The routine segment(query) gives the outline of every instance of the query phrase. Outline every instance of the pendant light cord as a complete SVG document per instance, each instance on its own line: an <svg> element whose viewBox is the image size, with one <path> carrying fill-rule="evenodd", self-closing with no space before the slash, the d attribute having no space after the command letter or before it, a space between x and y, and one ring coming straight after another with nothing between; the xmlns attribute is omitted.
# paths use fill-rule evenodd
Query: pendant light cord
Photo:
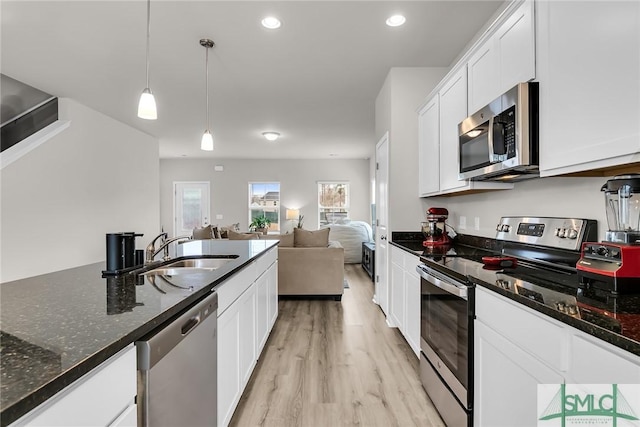
<svg viewBox="0 0 640 427"><path fill-rule="evenodd" d="M206 124L207 128L206 131L210 132L209 121L209 89L208 68L208 57L209 47L205 47L206 53Z"/></svg>
<svg viewBox="0 0 640 427"><path fill-rule="evenodd" d="M146 88L149 88L149 68L150 36L150 0L147 0L147 31L146 38L147 36L146 45Z"/></svg>

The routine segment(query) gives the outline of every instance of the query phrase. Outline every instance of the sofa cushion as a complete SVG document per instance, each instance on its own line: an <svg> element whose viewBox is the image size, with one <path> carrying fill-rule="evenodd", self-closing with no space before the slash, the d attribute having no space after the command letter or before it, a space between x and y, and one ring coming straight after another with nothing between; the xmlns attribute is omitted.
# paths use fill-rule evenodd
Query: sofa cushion
<svg viewBox="0 0 640 427"><path fill-rule="evenodd" d="M312 231L299 228L294 228L294 247L328 247L330 228L321 229Z"/></svg>
<svg viewBox="0 0 640 427"><path fill-rule="evenodd" d="M260 235L260 240L279 240L279 247L294 247L294 234L283 234L281 235Z"/></svg>
<svg viewBox="0 0 640 427"><path fill-rule="evenodd" d="M230 241L231 240L258 240L260 236L256 233L238 233L231 230L228 230L227 234Z"/></svg>

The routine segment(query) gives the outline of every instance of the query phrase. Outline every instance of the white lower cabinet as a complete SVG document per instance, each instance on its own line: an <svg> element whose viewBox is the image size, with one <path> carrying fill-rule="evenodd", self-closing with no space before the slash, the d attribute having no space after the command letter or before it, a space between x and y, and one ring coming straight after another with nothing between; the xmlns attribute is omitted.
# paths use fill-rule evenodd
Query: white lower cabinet
<svg viewBox="0 0 640 427"><path fill-rule="evenodd" d="M275 321L277 314L277 247L275 247L223 284L218 291L225 294L238 289L245 289L240 295L235 296L235 300L224 298L229 303L219 309L218 322L218 426L227 426L231 420L238 403L255 367L258 359ZM243 274L246 268L249 273Z"/></svg>
<svg viewBox="0 0 640 427"><path fill-rule="evenodd" d="M474 425L492 427L537 426L537 384L558 384L565 381L562 376L510 341L481 322L476 320L475 325L474 351L474 378L476 383L474 389Z"/></svg>
<svg viewBox="0 0 640 427"><path fill-rule="evenodd" d="M476 318L474 325L474 427L513 426L538 426L537 384L640 384L640 357L615 346L482 287L476 287Z"/></svg>
<svg viewBox="0 0 640 427"><path fill-rule="evenodd" d="M135 400L136 392L136 351L133 344L124 349L60 392L12 424L11 427L22 426L135 426L137 421Z"/></svg>
<svg viewBox="0 0 640 427"><path fill-rule="evenodd" d="M416 355L419 357L420 351L420 278L416 272L415 269L419 261L418 257L394 246L391 247L390 313L389 314L391 326L398 327Z"/></svg>

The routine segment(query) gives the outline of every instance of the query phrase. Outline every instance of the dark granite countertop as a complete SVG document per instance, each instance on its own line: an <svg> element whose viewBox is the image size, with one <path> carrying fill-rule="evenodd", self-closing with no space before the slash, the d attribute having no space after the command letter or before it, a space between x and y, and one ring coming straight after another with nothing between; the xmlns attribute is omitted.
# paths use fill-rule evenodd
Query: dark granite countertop
<svg viewBox="0 0 640 427"><path fill-rule="evenodd" d="M133 275L103 278L104 262L98 263L0 284L0 423L3 427L13 422L124 348L152 331L209 293L238 270L277 244L277 240L202 240L179 245L178 257L205 255L238 255L238 257L216 270L198 276L201 281L184 290L157 282L155 287L147 279Z"/></svg>
<svg viewBox="0 0 640 427"><path fill-rule="evenodd" d="M490 243L475 247L456 245L432 248L426 248L419 254L421 241L398 238L390 243L408 252L420 255L422 261L440 271L462 280L466 279L475 284L483 287L573 327L640 357L640 294L612 296L611 294L568 286L559 286L555 283L537 280L535 284L535 290L530 289L521 281L515 280L509 276L509 269L497 270L490 270L484 267L482 263L476 262L465 257L475 258L492 250ZM554 308L556 301L576 307L576 313L561 312ZM556 283L572 281L578 278L562 277ZM518 292L515 289L514 283L519 283ZM407 237L404 233L398 237Z"/></svg>

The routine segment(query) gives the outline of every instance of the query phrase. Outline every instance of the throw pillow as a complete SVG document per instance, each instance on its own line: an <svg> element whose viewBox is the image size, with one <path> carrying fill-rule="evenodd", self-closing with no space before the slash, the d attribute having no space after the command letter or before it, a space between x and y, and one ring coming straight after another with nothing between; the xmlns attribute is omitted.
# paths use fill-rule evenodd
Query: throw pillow
<svg viewBox="0 0 640 427"><path fill-rule="evenodd" d="M254 233L238 233L228 229L227 233L229 240L255 240L259 239L258 235Z"/></svg>
<svg viewBox="0 0 640 427"><path fill-rule="evenodd" d="M311 231L298 228L294 228L294 247L327 247L330 228L326 228L318 230Z"/></svg>
<svg viewBox="0 0 640 427"><path fill-rule="evenodd" d="M294 247L294 235L295 234L292 233L288 234L280 235L279 243L279 247Z"/></svg>
<svg viewBox="0 0 640 427"><path fill-rule="evenodd" d="M212 239L214 238L213 231L212 227L209 225L207 226L198 228L194 228L193 233L192 235L194 240Z"/></svg>

